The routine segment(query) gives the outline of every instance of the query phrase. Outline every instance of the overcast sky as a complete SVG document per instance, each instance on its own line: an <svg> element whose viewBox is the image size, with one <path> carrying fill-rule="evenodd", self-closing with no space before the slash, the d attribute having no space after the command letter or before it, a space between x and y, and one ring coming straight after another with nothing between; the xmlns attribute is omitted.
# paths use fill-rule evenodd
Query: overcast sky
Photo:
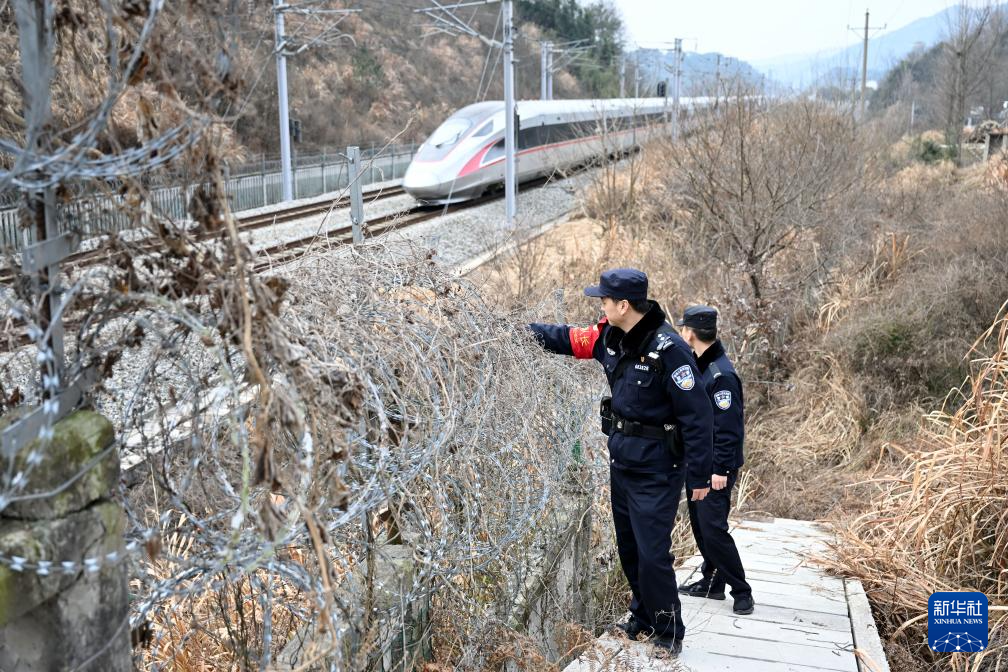
<svg viewBox="0 0 1008 672"><path fill-rule="evenodd" d="M929 16L957 3L950 0L873 0L857 2L850 0L774 0L768 3L749 0L717 0L706 2L695 0L614 0L615 5L621 10L630 41L648 47L680 37L684 38L684 49L691 51L716 52L750 61L786 55L808 53L850 45L859 38L846 29L848 25L860 26L863 33L864 13L868 8L872 27L887 24L889 30L900 28L918 18Z"/></svg>

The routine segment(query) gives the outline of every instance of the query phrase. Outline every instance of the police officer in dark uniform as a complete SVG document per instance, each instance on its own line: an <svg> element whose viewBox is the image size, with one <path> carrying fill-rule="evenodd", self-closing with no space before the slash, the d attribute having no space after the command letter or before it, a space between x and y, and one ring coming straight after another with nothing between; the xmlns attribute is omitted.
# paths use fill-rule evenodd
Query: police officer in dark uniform
<svg viewBox="0 0 1008 672"><path fill-rule="evenodd" d="M647 276L636 269L613 269L602 273L599 285L586 288L585 295L600 298L605 317L597 324L586 328L544 324L529 325L539 342L549 351L601 362L613 396L604 398L601 407L603 431L607 433L610 458L611 499L619 557L632 592L630 621L619 626L632 638L645 633L652 643L677 655L685 633L670 547L670 539L684 482L691 501L701 501L708 493L712 470L712 410L689 347L666 320L665 314L656 302L647 300Z"/></svg>
<svg viewBox="0 0 1008 672"><path fill-rule="evenodd" d="M695 353L703 388L711 400L714 417L713 468L710 493L703 501L689 502L688 507L691 525L696 543L704 559L701 580L680 586L680 591L688 595L724 600L726 584L730 585L736 614L751 614L754 609L751 586L745 581L745 574L737 548L729 532L728 518L732 489L736 482L739 468L743 465L744 409L741 381L717 336L717 311L709 306L693 306L686 309L682 319L677 322L684 339Z"/></svg>

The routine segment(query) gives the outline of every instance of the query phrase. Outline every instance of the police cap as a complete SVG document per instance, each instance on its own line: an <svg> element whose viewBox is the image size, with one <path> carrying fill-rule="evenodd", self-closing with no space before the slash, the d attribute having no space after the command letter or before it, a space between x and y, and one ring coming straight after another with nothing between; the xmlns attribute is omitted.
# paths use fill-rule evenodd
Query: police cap
<svg viewBox="0 0 1008 672"><path fill-rule="evenodd" d="M619 268L606 270L601 274L599 285L586 287L584 291L586 296L601 298L608 297L615 299L634 301L641 301L647 299L648 280L646 274L640 270L629 268Z"/></svg>
<svg viewBox="0 0 1008 672"><path fill-rule="evenodd" d="M696 305L686 308L681 319L676 322L676 326L684 326L696 329L700 329L711 330L716 329L717 321L717 312L714 308L704 305Z"/></svg>

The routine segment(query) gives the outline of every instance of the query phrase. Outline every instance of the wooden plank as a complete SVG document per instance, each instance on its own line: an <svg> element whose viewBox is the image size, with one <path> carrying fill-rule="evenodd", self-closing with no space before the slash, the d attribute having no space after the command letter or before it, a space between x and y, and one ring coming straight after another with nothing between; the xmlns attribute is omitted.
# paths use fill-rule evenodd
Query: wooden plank
<svg viewBox="0 0 1008 672"><path fill-rule="evenodd" d="M778 566L785 570L794 569L798 569L804 567L812 568L819 572L819 568L806 555L793 554L785 552L779 552L775 553L768 550L763 552L748 550L744 551L740 549L740 556L744 563L748 560L754 562L770 565Z"/></svg>
<svg viewBox="0 0 1008 672"><path fill-rule="evenodd" d="M688 609L684 602L683 617L687 624L689 637L717 635L733 635L769 641L784 641L827 648L845 648L850 651L854 646L853 636L849 628L832 630L816 626L790 623L786 624L760 619L758 611L748 616L738 616L727 611L709 612Z"/></svg>
<svg viewBox="0 0 1008 672"><path fill-rule="evenodd" d="M820 591L830 594L844 591L843 580L839 578L825 575L812 575L801 577L773 572L758 571L746 566L745 570L747 579L759 580L765 583L769 583L808 587L812 593ZM699 579L700 575L699 571L700 563L696 562L677 568L676 572L680 582L691 582Z"/></svg>
<svg viewBox="0 0 1008 672"><path fill-rule="evenodd" d="M889 672L861 585L825 573L808 556L829 553L826 542L833 538L829 529L810 522L779 520L768 521L734 521L733 534L757 602L754 614L739 617L732 612L733 599L715 600L682 596L686 636L683 653L676 661L657 661L654 647L605 636L596 642L596 650L609 653L609 662L589 664L586 656L567 667L567 672L688 670L698 672ZM678 580L696 580L702 558L694 556L685 559L676 570ZM875 668L867 666L854 652L875 662Z"/></svg>
<svg viewBox="0 0 1008 672"><path fill-rule="evenodd" d="M848 618L848 608L845 601L834 601L822 596L807 594L803 596L791 595L781 595L773 593L756 593L754 597L757 609L762 605L767 605L819 613L834 614Z"/></svg>
<svg viewBox="0 0 1008 672"><path fill-rule="evenodd" d="M682 653L676 661L659 661L655 648L644 642L632 642L605 635L597 641L595 654L582 655L579 659L566 668L565 672L581 672L605 670L645 670L649 672L679 669L704 670L723 670L725 667L708 668L712 655L717 655L717 664L732 664L731 669L748 672L762 672L774 665L783 670L858 672L854 657L849 651L781 642L770 642L726 635L703 637L686 637ZM589 661L594 657L596 663L593 667ZM609 666L604 665L607 658Z"/></svg>
<svg viewBox="0 0 1008 672"><path fill-rule="evenodd" d="M804 521L776 518L770 522L761 520L738 518L732 518L731 522L738 526L777 532L782 531L792 531L822 536L823 535L831 536L832 532L827 524L810 521Z"/></svg>
<svg viewBox="0 0 1008 672"><path fill-rule="evenodd" d="M752 587L754 595L758 596L766 594L771 594L783 596L808 597L820 598L843 605L847 605L847 597L841 581L839 587L834 587L824 584L815 585L811 583L797 584L792 581L766 581L752 574L747 572L747 582ZM731 599L730 591L731 587L727 585L726 590L727 599Z"/></svg>
<svg viewBox="0 0 1008 672"><path fill-rule="evenodd" d="M814 552L818 549L828 550L825 542L803 540L795 537L789 537L769 538L756 532L738 530L730 532L738 548L750 548L757 552L784 552L801 555Z"/></svg>
<svg viewBox="0 0 1008 672"><path fill-rule="evenodd" d="M801 664L793 664L776 661L755 660L739 656L728 656L709 652L699 651L690 656L689 662L682 665L681 670L693 672L822 672L824 668L808 666Z"/></svg>
<svg viewBox="0 0 1008 672"><path fill-rule="evenodd" d="M754 561L774 564L784 567L790 567L807 566L819 569L813 558L819 553L813 551L806 553L799 553L783 549L772 549L742 545L736 545L743 560L749 558Z"/></svg>
<svg viewBox="0 0 1008 672"><path fill-rule="evenodd" d="M845 672L858 672L856 660L849 650L839 647L825 648L783 641L767 641L749 638L744 636L719 635L685 640L682 662L689 664L689 650L696 648L707 652L759 661L777 662ZM757 664L752 669L761 669Z"/></svg>
<svg viewBox="0 0 1008 672"><path fill-rule="evenodd" d="M827 545L830 539L817 537L804 537L800 535L776 536L767 534L759 530L733 528L730 532L733 538L744 543L754 542L775 550L780 546L786 546L790 548L798 548L802 552L806 553L821 549L827 549Z"/></svg>
<svg viewBox="0 0 1008 672"><path fill-rule="evenodd" d="M823 528L812 526L805 526L791 527L780 525L767 525L763 523L743 520L728 520L732 530L754 532L772 537L791 537L812 540L830 540L836 535L830 528Z"/></svg>
<svg viewBox="0 0 1008 672"><path fill-rule="evenodd" d="M866 594L860 581L855 579L850 579L845 581L850 612L851 626L855 646L867 660L858 659L858 665L860 672L890 672L890 670Z"/></svg>
<svg viewBox="0 0 1008 672"><path fill-rule="evenodd" d="M831 614L824 612L811 612L763 603L757 600L755 611L748 616L738 618L747 621L761 621L799 628L814 628L841 633L851 631L851 620L847 615ZM686 611L682 616L682 620L686 625L686 631L688 634L691 622L711 614L720 614L731 617L735 616L730 599L721 600L704 599L704 607L685 607Z"/></svg>
<svg viewBox="0 0 1008 672"><path fill-rule="evenodd" d="M816 566L802 564L797 562L787 564L762 558L747 557L742 556L743 565L747 572L750 570L771 573L790 578L796 578L813 579L823 574ZM682 566L697 566L697 562L691 559L684 562Z"/></svg>

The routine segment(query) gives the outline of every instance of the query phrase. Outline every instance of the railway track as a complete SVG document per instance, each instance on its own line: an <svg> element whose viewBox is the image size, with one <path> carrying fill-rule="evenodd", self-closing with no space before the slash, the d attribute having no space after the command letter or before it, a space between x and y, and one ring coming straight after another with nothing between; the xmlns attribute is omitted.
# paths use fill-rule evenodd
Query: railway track
<svg viewBox="0 0 1008 672"><path fill-rule="evenodd" d="M317 244L336 245L352 243L352 225L346 224L324 231L255 249L257 260L253 268L256 273L264 273L296 260L312 250ZM444 206L415 205L406 210L378 216L364 222L362 232L366 238L415 225L453 213L478 207L503 198L503 192L494 191L477 198ZM277 211L239 218L239 233L322 214L336 208L346 208L350 202L346 199L301 205ZM73 254L63 263L63 268L79 268L100 263L107 257L97 250ZM11 341L0 343L0 348L19 348L33 343L26 335L20 334ZM400 186L371 195L370 202L394 197L405 193ZM82 323L82 319L67 316L64 320L65 333L77 332ZM522 185L523 189L540 187L550 182L550 178L541 178ZM0 272L0 284L10 281L14 276L8 268ZM155 251L153 243L148 247L140 246L138 252ZM200 239L208 238L218 233L201 234Z"/></svg>
<svg viewBox="0 0 1008 672"><path fill-rule="evenodd" d="M349 207L349 195L333 200L326 200L292 206L284 209L244 216L236 218L239 233L245 233L269 226L285 223ZM64 268L79 268L99 263L107 258L100 248L76 252L68 256L61 264ZM368 192L364 194L367 204L388 199L405 194L401 186L397 185L385 189ZM9 284L15 275L9 267L0 268L0 284ZM155 243L141 243L134 246L139 253L152 252L158 247ZM219 234L214 232L203 232L197 235L197 240L202 241Z"/></svg>
<svg viewBox="0 0 1008 672"><path fill-rule="evenodd" d="M405 211L379 216L365 222L361 230L365 237L373 237L387 232L412 226L456 212L481 206L501 198L501 194L495 192L475 199L445 206L415 206ZM258 272L264 272L295 260L311 250L314 244L324 240L328 244L352 243L352 226L346 225L320 233L286 241L256 250L260 259L253 268Z"/></svg>
<svg viewBox="0 0 1008 672"><path fill-rule="evenodd" d="M331 245L351 244L353 236L351 224L346 224L320 232L258 248L254 251L257 259L252 269L259 274L274 270L307 254L320 244ZM453 213L475 208L503 198L503 191L492 191L480 197L453 204L437 206L415 205L406 210L378 216L363 222L362 231L365 239L412 226ZM239 218L239 233L326 213L335 209L344 209L349 206L349 198L332 201L322 201ZM107 259L100 249L72 254L61 265L63 269L84 267L97 264ZM0 343L0 352L10 351L32 344L31 338L19 333L15 338ZM400 186L365 195L369 202L391 198L405 193ZM83 322L82 318L68 316L63 319L65 333L77 332ZM554 181L555 175L539 178L522 184L523 190L542 187ZM0 270L0 284L8 283L15 277L8 267ZM136 248L139 253L156 251L156 246L152 243L147 246L141 245ZM221 234L218 232L206 232L199 235L199 241ZM589 166L581 166L564 174L565 179Z"/></svg>
<svg viewBox="0 0 1008 672"><path fill-rule="evenodd" d="M453 213L475 208L503 198L503 192L493 192L476 199L446 206L427 206L417 205L403 211L375 217L365 222L362 231L365 237L373 237L391 231L415 225ZM257 261L252 268L258 273L267 272L302 257L312 251L314 245L324 241L326 245L352 243L352 226L346 225L330 229L325 232L281 242L256 250ZM306 205L255 217L243 218L243 231L323 213L334 207L339 207L340 201L332 203ZM121 465L123 482L131 489L146 475L144 467L149 456L131 444L143 437L131 436L122 444L129 448L128 453L122 456ZM82 319L71 318L64 321L64 327L67 332L76 332L82 324ZM542 178L521 185L524 190L548 185L554 178ZM19 339L16 348L30 344L26 336ZM397 188L393 195L386 193L383 197L401 194L402 190ZM0 342L0 351L7 345Z"/></svg>

